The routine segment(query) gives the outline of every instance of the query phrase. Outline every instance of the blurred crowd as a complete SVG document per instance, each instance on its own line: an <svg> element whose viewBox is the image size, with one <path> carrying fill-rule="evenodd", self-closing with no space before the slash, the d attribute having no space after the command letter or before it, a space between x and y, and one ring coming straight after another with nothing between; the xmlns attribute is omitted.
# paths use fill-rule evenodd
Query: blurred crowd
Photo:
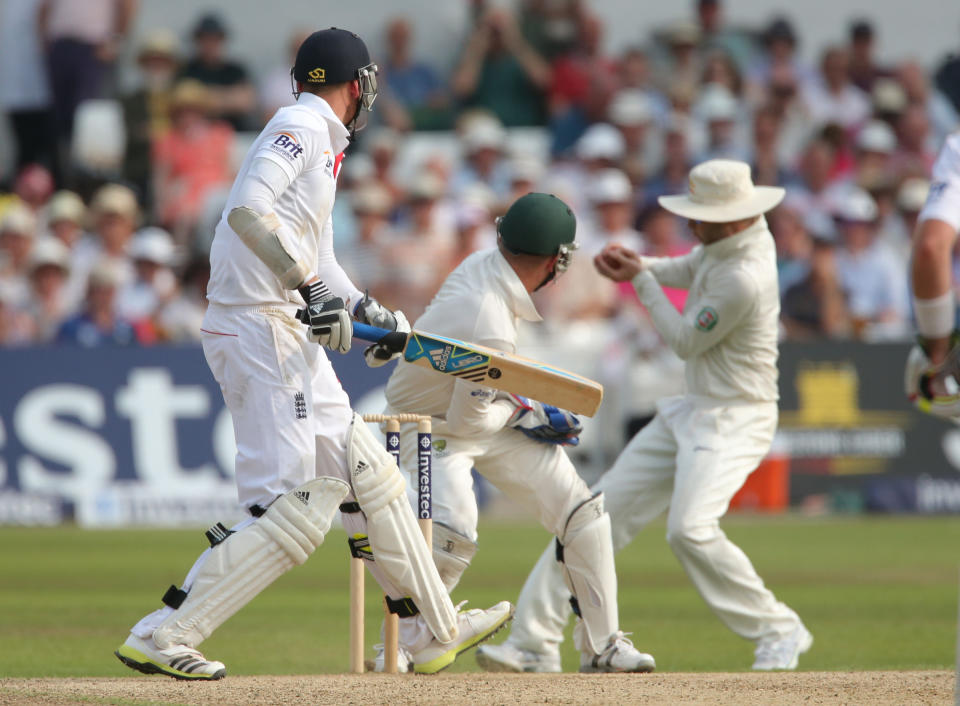
<svg viewBox="0 0 960 706"><path fill-rule="evenodd" d="M539 295L538 304L555 327L578 332L629 331L653 350L659 341L629 286L616 286L595 274L589 259L607 243L620 242L652 256L679 255L693 246L686 224L657 207L658 195L685 192L689 167L707 158L727 157L750 162L756 183L785 186L787 198L768 218L778 248L784 337L899 340L911 332L906 266L910 235L929 188L930 170L939 146L960 121L960 57L947 57L938 67L885 63L882 42L868 18L850 18L846 42L813 48L818 61L806 64L789 15L761 18L755 27L727 23L722 0L695 0L678 5L675 23L637 31L636 43L613 55L606 49L603 24L585 0L522 0L514 11L472 0L458 55L441 66L418 58L415 22L402 15L386 21L380 37L366 37L380 69L381 90L370 125L346 153L334 215L337 258L358 285L414 320L445 277L469 252L495 244L495 220L516 197L533 190L553 192L571 204L578 218L579 251L568 275ZM255 74L230 40L229 16L200 12L188 38L157 27L128 39L137 14L136 0L7 0L0 8L0 104L16 144L15 167L0 188L0 343L146 344L196 340L205 305L209 243L238 163L257 132L278 108L291 103L289 68L304 34L288 37L288 62ZM137 86L121 90L117 71L125 61L136 67ZM685 292L670 291L671 300L682 308Z"/></svg>

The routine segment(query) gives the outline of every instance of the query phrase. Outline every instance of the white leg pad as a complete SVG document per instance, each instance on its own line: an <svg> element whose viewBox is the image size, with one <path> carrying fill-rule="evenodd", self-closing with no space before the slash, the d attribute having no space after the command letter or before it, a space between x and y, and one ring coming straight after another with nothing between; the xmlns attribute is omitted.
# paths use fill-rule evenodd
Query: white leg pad
<svg viewBox="0 0 960 706"><path fill-rule="evenodd" d="M602 492L576 507L568 519L560 543L561 549L558 553L566 583L578 604L580 617L574 633L577 650L592 649L594 654L601 654L606 647L611 635L618 630L617 584L612 543L610 516L604 511Z"/></svg>
<svg viewBox="0 0 960 706"><path fill-rule="evenodd" d="M322 543L340 503L350 490L348 484L336 478L326 477L312 480L277 498L260 518L213 547L197 573L182 604L167 617L153 633L154 642L162 649L175 645L197 646L218 627L282 574L297 565L304 563L311 553Z"/></svg>
<svg viewBox="0 0 960 706"><path fill-rule="evenodd" d="M355 496L367 520L367 530L374 561L398 590L413 600L430 629L439 641L448 642L458 635L457 615L415 518L406 495L406 483L393 458L373 435L359 416L354 414L347 445L348 462Z"/></svg>
<svg viewBox="0 0 960 706"><path fill-rule="evenodd" d="M465 536L458 533L441 523L434 521L432 533L433 543L433 558L440 576L449 594L455 588L463 574L470 564L477 551L478 545Z"/></svg>

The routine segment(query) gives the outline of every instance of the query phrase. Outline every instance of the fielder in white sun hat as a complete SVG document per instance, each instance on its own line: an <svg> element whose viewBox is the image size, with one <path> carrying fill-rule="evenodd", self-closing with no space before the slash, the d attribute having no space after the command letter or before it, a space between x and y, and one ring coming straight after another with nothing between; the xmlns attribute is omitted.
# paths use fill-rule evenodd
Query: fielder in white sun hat
<svg viewBox="0 0 960 706"><path fill-rule="evenodd" d="M785 189L778 187L755 186L751 180L750 167L747 163L733 160L714 159L704 162L694 167L689 174L689 193L684 195L659 196L658 202L665 209L677 215L692 220L719 223L732 222L763 214L778 205L785 195Z"/></svg>

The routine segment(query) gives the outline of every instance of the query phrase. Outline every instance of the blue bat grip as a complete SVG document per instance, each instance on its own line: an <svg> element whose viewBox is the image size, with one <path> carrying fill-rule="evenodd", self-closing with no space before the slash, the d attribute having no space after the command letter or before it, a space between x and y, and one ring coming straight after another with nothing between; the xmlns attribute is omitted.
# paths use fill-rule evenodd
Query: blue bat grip
<svg viewBox="0 0 960 706"><path fill-rule="evenodd" d="M391 331L359 322L353 322L353 337L373 343L380 341L385 336L391 333Z"/></svg>

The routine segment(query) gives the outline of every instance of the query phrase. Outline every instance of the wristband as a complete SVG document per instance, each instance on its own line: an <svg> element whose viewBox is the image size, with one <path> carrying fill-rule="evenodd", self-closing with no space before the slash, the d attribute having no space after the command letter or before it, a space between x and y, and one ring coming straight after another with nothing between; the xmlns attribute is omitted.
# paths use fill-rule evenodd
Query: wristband
<svg viewBox="0 0 960 706"><path fill-rule="evenodd" d="M919 299L914 297L913 304L918 333L923 337L927 339L943 338L949 336L955 327L955 308L954 295L951 290L942 295L929 299Z"/></svg>

